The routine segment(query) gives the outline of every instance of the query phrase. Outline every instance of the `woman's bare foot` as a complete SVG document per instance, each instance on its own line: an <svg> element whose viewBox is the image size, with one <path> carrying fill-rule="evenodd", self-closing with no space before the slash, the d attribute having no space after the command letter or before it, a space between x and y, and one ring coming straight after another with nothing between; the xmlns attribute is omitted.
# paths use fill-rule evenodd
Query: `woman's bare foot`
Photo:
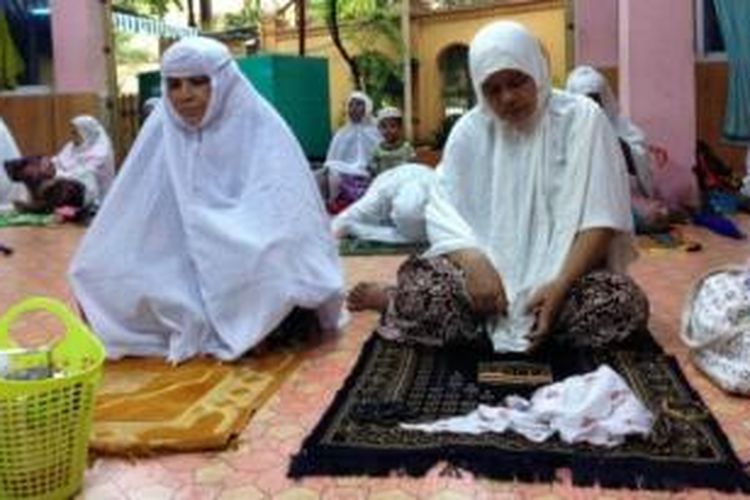
<svg viewBox="0 0 750 500"><path fill-rule="evenodd" d="M350 311L355 311L374 310L382 313L386 310L389 298L388 293L389 286L380 283L368 282L360 282L349 291L347 299L347 306Z"/></svg>

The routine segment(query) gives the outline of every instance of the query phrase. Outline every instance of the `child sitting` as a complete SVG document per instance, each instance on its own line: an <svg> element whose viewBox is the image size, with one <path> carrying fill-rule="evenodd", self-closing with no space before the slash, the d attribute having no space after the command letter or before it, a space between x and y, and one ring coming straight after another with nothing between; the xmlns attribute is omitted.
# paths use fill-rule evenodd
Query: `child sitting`
<svg viewBox="0 0 750 500"><path fill-rule="evenodd" d="M378 112L377 120L378 128L384 139L373 151L372 158L369 167L371 174L375 177L385 171L402 164L414 161L416 155L412 146L403 136L403 120L401 111L394 107L385 107Z"/></svg>

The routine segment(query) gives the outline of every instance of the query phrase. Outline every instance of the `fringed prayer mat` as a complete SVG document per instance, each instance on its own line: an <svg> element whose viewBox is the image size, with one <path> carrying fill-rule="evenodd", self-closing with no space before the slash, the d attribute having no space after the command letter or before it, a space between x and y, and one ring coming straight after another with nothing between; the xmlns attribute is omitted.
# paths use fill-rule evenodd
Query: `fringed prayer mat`
<svg viewBox="0 0 750 500"><path fill-rule="evenodd" d="M247 358L234 363L221 363L214 359L198 358L173 367L162 359L144 358L130 358L105 364L103 383L98 392L95 406L91 448L95 452L111 455L142 456L162 452L194 451L226 448L243 430L252 416L276 390L302 359L302 353L288 351L268 354L255 358Z"/></svg>
<svg viewBox="0 0 750 500"><path fill-rule="evenodd" d="M575 485L676 490L691 487L750 492L750 480L715 419L682 374L675 359L666 355L646 334L635 348L594 352L551 346L531 359L494 355L488 349L454 348L442 351L425 347L410 347L373 336L364 346L358 362L327 412L292 460L288 474L294 478L313 475L387 475L393 472L419 477L440 461L483 477L531 482L553 482L557 468L570 468ZM471 412L480 404L498 405L511 393L527 397L540 385L578 373L591 371L604 362L617 371L658 419L649 438L631 437L621 446L609 449L585 444L567 445L555 437L537 444L515 433L469 435L452 433L431 434L400 429L399 422L424 422Z"/></svg>
<svg viewBox="0 0 750 500"><path fill-rule="evenodd" d="M422 243L406 244L397 244L357 239L345 238L340 241L339 246L339 254L343 256L389 255L411 254L420 253L427 249L427 245Z"/></svg>

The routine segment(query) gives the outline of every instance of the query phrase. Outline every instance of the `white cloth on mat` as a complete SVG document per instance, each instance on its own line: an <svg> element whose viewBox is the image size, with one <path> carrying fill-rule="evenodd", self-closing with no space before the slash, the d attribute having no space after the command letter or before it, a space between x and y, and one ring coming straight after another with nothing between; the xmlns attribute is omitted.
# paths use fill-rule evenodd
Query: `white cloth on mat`
<svg viewBox="0 0 750 500"><path fill-rule="evenodd" d="M628 434L648 435L654 423L654 416L642 403L619 374L607 365L602 365L595 371L581 375L575 375L536 390L529 400L516 396L508 396L503 406L494 406L481 405L469 414L421 424L400 424L401 428L431 433L442 432L473 434L489 432L499 433L513 431L535 442L545 441L557 433L566 444L584 442L599 446L613 447L623 443Z"/></svg>
<svg viewBox="0 0 750 500"><path fill-rule="evenodd" d="M4 163L8 160L19 158L21 154L13 136L3 120L0 117L0 206L6 205L18 200L23 200L27 198L25 186L21 183L11 181L7 174Z"/></svg>
<svg viewBox="0 0 750 500"><path fill-rule="evenodd" d="M331 223L335 233L344 233L361 239L393 243L426 242L426 234L424 213L430 190L435 178L434 168L419 164L405 164L389 170L377 176L363 197L335 217Z"/></svg>
<svg viewBox="0 0 750 500"><path fill-rule="evenodd" d="M566 84L566 91L581 95L598 94L600 98L602 107L617 135L628 144L633 159L635 170L635 180L636 186L641 195L648 197L654 197L654 188L651 158L648 149L645 133L621 113L619 105L609 84L604 76L595 69L589 66L578 66L569 75Z"/></svg>
<svg viewBox="0 0 750 500"><path fill-rule="evenodd" d="M523 290L527 296L559 275L577 233L590 228L611 228L617 231L608 255L608 267L621 272L634 255L632 243L632 222L627 174L617 140L602 111L589 99L551 89L547 66L538 40L520 25L512 22L495 22L479 31L470 45L469 59L478 105L459 120L450 134L426 210L427 230L431 247L424 256L430 257L472 248L482 250L501 276L512 310L522 311L524 304L514 305ZM519 70L534 78L538 91L538 108L528 127L518 129L498 119L486 104L480 86L490 75L503 69ZM520 336L526 336L520 327L510 330L506 321L493 321L487 326L496 351L524 351Z"/></svg>
<svg viewBox="0 0 750 500"><path fill-rule="evenodd" d="M72 120L71 124L78 132L83 140L81 144L77 145L72 141L68 142L53 160L59 176L76 180L83 183L87 189L87 195L100 203L112 184L115 174L115 165L114 154L111 142L104 127L94 117L86 115L79 115ZM92 174L96 182L94 187L90 181Z"/></svg>
<svg viewBox="0 0 750 500"><path fill-rule="evenodd" d="M227 360L237 358L264 339L296 306L317 310L323 329L337 329L344 295L344 281L339 257L312 173L300 147L287 125L242 75L224 44L196 36L177 42L165 52L162 62L162 77L210 76L211 97L201 125L193 128L181 119L167 99L149 116L111 190L73 259L70 276L74 292L96 333L103 339L111 358L128 355L163 356L175 362L203 353Z"/></svg>

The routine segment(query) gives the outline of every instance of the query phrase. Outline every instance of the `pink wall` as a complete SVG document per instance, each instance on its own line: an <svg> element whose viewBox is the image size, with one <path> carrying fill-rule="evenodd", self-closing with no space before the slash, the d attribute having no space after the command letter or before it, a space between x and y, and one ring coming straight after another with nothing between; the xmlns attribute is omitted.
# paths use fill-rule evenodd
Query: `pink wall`
<svg viewBox="0 0 750 500"><path fill-rule="evenodd" d="M632 118L634 122L645 130L650 142L665 147L674 163L680 167L688 169L693 165L696 134L695 99L694 19L692 5L684 0L619 0L620 35L619 46L619 75L620 101L624 114Z"/></svg>
<svg viewBox="0 0 750 500"><path fill-rule="evenodd" d="M586 64L599 67L610 67L617 66L618 58L618 0L575 0L574 7L575 29L575 65Z"/></svg>
<svg viewBox="0 0 750 500"><path fill-rule="evenodd" d="M103 7L101 1L87 0L51 0L51 18L52 26L55 93L87 93L92 92L102 95L106 94L107 89L106 80L107 68L105 55L103 51L104 43Z"/></svg>

